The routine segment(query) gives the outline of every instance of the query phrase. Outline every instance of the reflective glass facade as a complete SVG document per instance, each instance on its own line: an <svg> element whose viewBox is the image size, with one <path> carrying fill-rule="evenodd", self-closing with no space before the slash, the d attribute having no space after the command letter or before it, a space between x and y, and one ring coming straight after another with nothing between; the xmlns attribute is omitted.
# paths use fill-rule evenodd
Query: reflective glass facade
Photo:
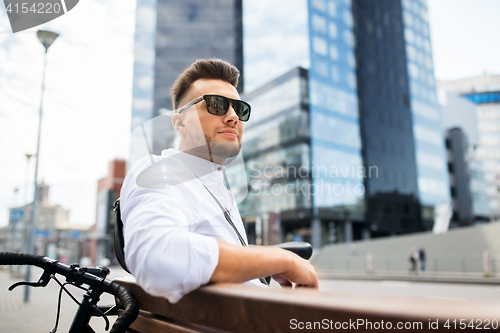
<svg viewBox="0 0 500 333"><path fill-rule="evenodd" d="M170 96L170 89L177 76L192 63L198 59L216 57L228 61L240 69L241 73L238 89L242 91L244 87L242 29L242 0L219 0L215 1L193 0L137 0L137 12L134 81L134 101L132 129L149 119L158 115L161 108L172 109L172 102ZM163 128L153 128L153 153L158 154L167 146L171 145L173 133L169 133Z"/></svg>
<svg viewBox="0 0 500 333"><path fill-rule="evenodd" d="M358 109L355 54L354 49L353 15L350 0L341 1L312 0L308 2L310 52L311 64L309 72L309 82L311 143L312 177L313 185L316 192L313 201L314 208L319 217L351 219L362 221L365 213L364 196L365 192Z"/></svg>
<svg viewBox="0 0 500 333"><path fill-rule="evenodd" d="M412 232L421 230L419 198L411 108L402 20L400 1L388 0L373 1L369 0L353 0L354 17L357 23L356 33L358 76L361 123L364 148L364 162L367 169L375 167L377 172L366 178L368 212L367 219L372 236L380 236Z"/></svg>
<svg viewBox="0 0 500 333"><path fill-rule="evenodd" d="M271 132L274 125L267 124L264 117L281 109L269 103L271 99L259 95L274 94L278 105L291 105L297 102L296 89L273 81L289 68L301 66L307 69L307 117L309 129L308 143L302 151L309 150L308 172L311 192L310 213L310 228L312 234L321 230L323 242L346 241L374 236L408 233L432 228L436 206L450 201L449 184L440 111L436 99L426 2L419 0L301 0L270 2L262 0L246 0L244 4L244 27L246 86L251 91L267 82L274 82L272 86L250 93L252 98L266 100L259 107L261 113L254 115L262 125L253 125L247 134L256 141L246 148L253 154L271 155L279 140L277 134ZM264 214L275 206L262 203L260 212ZM281 159L265 158L270 163L283 163L284 154ZM283 219L283 211L280 207L283 227L288 222ZM268 186L277 180L271 177Z"/></svg>
<svg viewBox="0 0 500 333"><path fill-rule="evenodd" d="M132 113L131 130L133 130L145 122L154 117L154 81L155 75L154 71L155 61L156 11L157 0L137 0L136 7L136 21L134 51L134 63L133 94ZM132 137L131 147L142 144L140 142L134 142Z"/></svg>
<svg viewBox="0 0 500 333"><path fill-rule="evenodd" d="M252 104L252 117L246 125L242 148L249 186L249 192L247 197L240 205L240 213L251 221L258 215L273 212L282 212L293 218L300 213L304 216L311 214L312 202L311 194L309 193L311 180L310 169L310 142L308 104L307 71L301 68L297 68L248 94L244 94L243 98Z"/></svg>
<svg viewBox="0 0 500 333"><path fill-rule="evenodd" d="M436 86L434 78L432 55L426 0L402 0L402 11L407 64L407 70L409 78L410 104L413 118L413 130L415 141L415 152L417 167L419 197L422 205L428 207L435 207L445 202L450 202L449 184L446 163L446 153L441 126L441 115L436 95ZM423 219L431 222L434 218L433 214L428 214L429 210L424 210Z"/></svg>
<svg viewBox="0 0 500 333"><path fill-rule="evenodd" d="M314 243L353 238L352 222L364 222L365 214L364 166L361 151L361 140L359 124L354 46L353 17L350 0L283 0L270 2L262 0L244 1L244 28L246 91L250 91L245 97L251 102L254 112L245 132L243 148L249 180L260 178L250 186L254 192L258 189L269 189L268 193L258 196L251 193L241 205L243 215L251 222L257 215L279 211L283 236L290 232L297 233ZM325 231L329 228L338 231L340 235L332 237ZM355 238L361 238L361 229L354 226ZM345 236L344 221L350 221L349 231ZM288 193L278 193L279 188L287 189Z"/></svg>

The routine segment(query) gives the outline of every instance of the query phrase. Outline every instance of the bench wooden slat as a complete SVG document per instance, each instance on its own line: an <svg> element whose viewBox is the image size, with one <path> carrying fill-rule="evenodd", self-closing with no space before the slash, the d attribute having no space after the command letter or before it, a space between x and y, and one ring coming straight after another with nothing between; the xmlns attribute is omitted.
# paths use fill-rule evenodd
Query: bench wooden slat
<svg viewBox="0 0 500 333"><path fill-rule="evenodd" d="M158 332L181 333L225 333L226 331L219 330L193 324L179 323L172 319L162 317L143 310L140 310L138 318L130 327L130 332ZM119 316L123 311L124 310L119 310Z"/></svg>
<svg viewBox="0 0 500 333"><path fill-rule="evenodd" d="M291 320L294 319L298 322L317 322L324 323L324 320L335 322L353 322L359 319L373 323L382 321L390 322L394 329L398 322L418 321L422 323L422 327L414 330L420 332L428 330L429 322L438 320L440 329L450 331L442 326L447 320L466 319L468 324L471 319L495 319L500 321L500 304L491 302L468 302L449 300L434 300L415 297L389 296L383 298L379 296L303 290L256 288L238 284L218 284L203 287L187 295L176 304L172 304L162 297L155 297L148 294L132 281L117 281L132 292L139 301L141 309L164 318L174 319L179 325L196 324L204 327L235 332L291 332ZM144 324L138 332L170 332L166 330L152 330ZM471 327L459 331L474 331Z"/></svg>

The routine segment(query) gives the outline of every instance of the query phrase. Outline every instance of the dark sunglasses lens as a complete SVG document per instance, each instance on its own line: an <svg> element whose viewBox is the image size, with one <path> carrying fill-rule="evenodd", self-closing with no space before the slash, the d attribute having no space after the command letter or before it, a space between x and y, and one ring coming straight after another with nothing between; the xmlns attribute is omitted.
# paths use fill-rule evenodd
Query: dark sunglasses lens
<svg viewBox="0 0 500 333"><path fill-rule="evenodd" d="M239 101L235 101L233 104L234 109L236 114L237 114L239 119L242 121L246 121L250 118L249 117L250 114L248 105L244 103Z"/></svg>
<svg viewBox="0 0 500 333"><path fill-rule="evenodd" d="M208 96L206 100L207 105L207 109L209 113L215 115L220 116L224 115L227 111L229 107L229 101L226 99L222 97L216 96Z"/></svg>

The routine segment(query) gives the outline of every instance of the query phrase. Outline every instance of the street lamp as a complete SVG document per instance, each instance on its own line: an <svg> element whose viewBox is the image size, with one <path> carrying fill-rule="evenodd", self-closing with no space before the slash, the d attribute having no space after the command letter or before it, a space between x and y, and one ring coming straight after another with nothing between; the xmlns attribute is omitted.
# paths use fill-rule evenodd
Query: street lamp
<svg viewBox="0 0 500 333"><path fill-rule="evenodd" d="M43 70L41 92L41 97L39 113L39 120L37 144L37 148L35 158L35 166L34 189L34 197L32 205L28 234L28 248L27 253L33 254L34 250L34 241L35 223L37 199L38 193L37 178L39 157L40 141L42 114L45 85L45 74L47 58L47 53L48 49L59 35L56 33L44 30L37 30L37 36L45 49ZM30 282L31 276L31 266L28 264L26 271L25 280ZM29 286L25 286L24 301L25 303L29 302Z"/></svg>

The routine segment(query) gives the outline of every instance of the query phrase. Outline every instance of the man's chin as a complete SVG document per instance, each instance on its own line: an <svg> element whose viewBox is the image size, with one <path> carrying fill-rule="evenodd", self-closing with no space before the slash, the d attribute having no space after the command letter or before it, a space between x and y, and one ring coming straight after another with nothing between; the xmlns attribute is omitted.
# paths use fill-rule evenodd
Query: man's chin
<svg viewBox="0 0 500 333"><path fill-rule="evenodd" d="M210 147L210 151L213 156L217 156L217 157L225 159L228 158L233 157L239 154L241 147L239 143L233 142L229 142L221 141L223 142L218 141L220 142L211 142L209 143Z"/></svg>

